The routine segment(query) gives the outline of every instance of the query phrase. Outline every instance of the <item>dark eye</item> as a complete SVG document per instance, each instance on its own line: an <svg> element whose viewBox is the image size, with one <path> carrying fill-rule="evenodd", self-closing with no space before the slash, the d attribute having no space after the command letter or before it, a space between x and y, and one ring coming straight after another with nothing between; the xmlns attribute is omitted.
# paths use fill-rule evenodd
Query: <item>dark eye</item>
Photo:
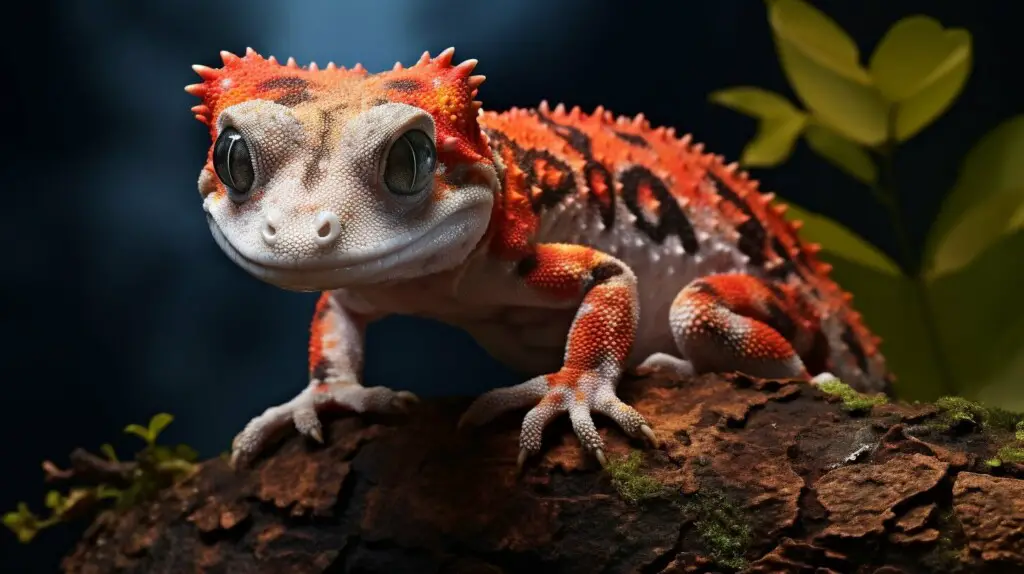
<svg viewBox="0 0 1024 574"><path fill-rule="evenodd" d="M431 182L436 164L436 150L432 139L423 131L416 129L405 133L393 143L387 157L384 173L384 183L393 194L406 196L416 194L427 188Z"/></svg>
<svg viewBox="0 0 1024 574"><path fill-rule="evenodd" d="M230 128L225 128L215 142L213 153L213 159L215 170L221 180L229 189L229 195L236 201L243 200L254 183L254 170L249 148L244 138L237 130Z"/></svg>

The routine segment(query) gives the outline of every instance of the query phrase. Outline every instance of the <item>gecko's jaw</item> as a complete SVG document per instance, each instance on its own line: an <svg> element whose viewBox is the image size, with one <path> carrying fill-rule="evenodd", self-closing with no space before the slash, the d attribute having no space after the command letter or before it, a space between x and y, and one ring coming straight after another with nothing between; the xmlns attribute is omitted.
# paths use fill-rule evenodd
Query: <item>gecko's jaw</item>
<svg viewBox="0 0 1024 574"><path fill-rule="evenodd" d="M285 258L269 250L260 250L253 252L251 248L238 248L212 215L207 214L211 231L217 244L234 263L258 279L281 288L296 291L323 291L411 278L437 272L458 265L476 246L486 229L491 208L490 202L477 202L466 206L427 230L414 237L397 236L359 252L346 252L326 251L314 257L298 258Z"/></svg>

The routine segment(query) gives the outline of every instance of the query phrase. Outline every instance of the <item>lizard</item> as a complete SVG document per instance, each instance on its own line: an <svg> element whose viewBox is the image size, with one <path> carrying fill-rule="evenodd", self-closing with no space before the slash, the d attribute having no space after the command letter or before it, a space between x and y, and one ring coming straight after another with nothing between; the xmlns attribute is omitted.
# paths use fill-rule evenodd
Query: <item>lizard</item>
<svg viewBox="0 0 1024 574"><path fill-rule="evenodd" d="M287 290L320 293L310 328L308 385L293 398L252 418L232 441L232 464L249 461L289 426L322 443L321 415L326 409L387 413L405 412L419 399L411 392L362 385L363 344L367 324L393 314L427 317L464 329L494 358L524 375L525 383L489 390L474 399L459 419L460 428L477 427L508 411L524 409L516 468L541 449L544 428L565 413L583 448L604 465L608 461L592 415L606 415L627 435L658 445L657 435L640 412L617 397L617 384L627 374L740 372L755 377L820 381L837 377L861 392L888 392L893 380L879 343L819 255L821 246L801 239L799 222L784 217L786 207L744 170L670 127L654 127L642 114L625 118L599 106L590 113L561 104L486 112L477 96L486 76L474 74L477 59L453 63L454 48L376 73L354 66L283 63L248 48L243 56L221 51L222 67L192 66L202 80L185 88L203 101L191 110L209 130L211 143L197 183L214 241L232 261L257 279Z"/></svg>

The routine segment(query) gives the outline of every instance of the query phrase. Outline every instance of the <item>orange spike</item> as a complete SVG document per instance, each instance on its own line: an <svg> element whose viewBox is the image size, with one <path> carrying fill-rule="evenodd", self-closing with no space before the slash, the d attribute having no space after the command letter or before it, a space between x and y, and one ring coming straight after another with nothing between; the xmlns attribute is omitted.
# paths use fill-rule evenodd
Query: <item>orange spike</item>
<svg viewBox="0 0 1024 574"><path fill-rule="evenodd" d="M290 57L287 59L286 66L289 68L298 68L298 65L294 57Z"/></svg>
<svg viewBox="0 0 1024 574"><path fill-rule="evenodd" d="M549 104L547 100L541 100L538 106L538 110L542 113L546 115L550 113L550 109Z"/></svg>
<svg viewBox="0 0 1024 574"><path fill-rule="evenodd" d="M554 110L554 114L557 115L563 115L567 112L566 111L564 103L559 102L556 106Z"/></svg>
<svg viewBox="0 0 1024 574"><path fill-rule="evenodd" d="M421 56L419 60L416 62L415 66L420 66L428 64L430 62L431 58L429 51L424 51Z"/></svg>
<svg viewBox="0 0 1024 574"><path fill-rule="evenodd" d="M763 205L767 205L776 198L776 194L773 192L766 192L761 194L759 199Z"/></svg>
<svg viewBox="0 0 1024 574"><path fill-rule="evenodd" d="M771 210L777 215L782 216L788 209L788 205L783 203L776 204L771 206Z"/></svg>
<svg viewBox="0 0 1024 574"><path fill-rule="evenodd" d="M434 60L434 63L439 66L446 67L450 66L451 61L455 51L454 47L449 47L441 52Z"/></svg>
<svg viewBox="0 0 1024 574"><path fill-rule="evenodd" d="M469 77L467 81L468 85L472 88L478 88L486 80L486 76L482 75L475 75Z"/></svg>
<svg viewBox="0 0 1024 574"><path fill-rule="evenodd" d="M206 124L208 123L206 117L198 114L194 116L196 120L200 121L201 123Z"/></svg>
<svg viewBox="0 0 1024 574"><path fill-rule="evenodd" d="M202 65L197 64L192 66L192 69L205 81L209 81L217 79L221 75L219 70L218 70Z"/></svg>
<svg viewBox="0 0 1024 574"><path fill-rule="evenodd" d="M278 62L275 56L272 55L267 58L267 61L273 64L277 65L279 63Z"/></svg>
<svg viewBox="0 0 1024 574"><path fill-rule="evenodd" d="M455 66L455 69L467 75L474 70L479 63L477 59L468 59Z"/></svg>
<svg viewBox="0 0 1024 574"><path fill-rule="evenodd" d="M259 57L259 54L252 48L247 46L245 56L248 57Z"/></svg>
<svg viewBox="0 0 1024 574"><path fill-rule="evenodd" d="M398 61L397 60L392 69L392 71L399 71L404 70L404 67L402 63Z"/></svg>
<svg viewBox="0 0 1024 574"><path fill-rule="evenodd" d="M184 88L187 93L194 96L201 97L206 94L207 90L206 86L203 84L190 84Z"/></svg>
<svg viewBox="0 0 1024 574"><path fill-rule="evenodd" d="M232 65L241 60L237 55L225 50L221 50L220 55L225 66Z"/></svg>
<svg viewBox="0 0 1024 574"><path fill-rule="evenodd" d="M191 107L191 111L196 114L203 115L208 114L210 110L206 105L201 104Z"/></svg>
<svg viewBox="0 0 1024 574"><path fill-rule="evenodd" d="M353 72L364 73L366 72L365 68L363 67L361 63L357 63L352 69Z"/></svg>
<svg viewBox="0 0 1024 574"><path fill-rule="evenodd" d="M315 72L319 71L319 68L315 61L311 61L308 67L309 70Z"/></svg>
<svg viewBox="0 0 1024 574"><path fill-rule="evenodd" d="M336 65L333 61L329 61L326 67L326 70L337 70L337 66Z"/></svg>

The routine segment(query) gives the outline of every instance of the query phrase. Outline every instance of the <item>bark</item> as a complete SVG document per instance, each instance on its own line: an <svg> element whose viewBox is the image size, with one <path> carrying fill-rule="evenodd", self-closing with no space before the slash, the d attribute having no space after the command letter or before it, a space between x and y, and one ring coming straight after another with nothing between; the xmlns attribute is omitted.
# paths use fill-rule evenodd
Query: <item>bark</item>
<svg viewBox="0 0 1024 574"><path fill-rule="evenodd" d="M1019 465L986 463L1013 435L1009 431L945 422L937 408L928 405L882 404L866 415L847 412L841 401L803 383L706 376L690 380L644 379L623 382L619 394L649 418L662 444L656 449L629 438L608 424L601 425L611 466L606 470L582 453L565 416L548 427L543 454L529 460L522 476L515 475L520 412L471 431L456 432L454 425L468 400L429 400L404 417L338 416L326 423L324 446L291 434L246 470L233 471L223 459L208 460L189 478L162 493L157 500L122 512L100 514L63 566L65 573L306 572L414 573L611 572L847 572L1024 572L1024 469Z"/></svg>

